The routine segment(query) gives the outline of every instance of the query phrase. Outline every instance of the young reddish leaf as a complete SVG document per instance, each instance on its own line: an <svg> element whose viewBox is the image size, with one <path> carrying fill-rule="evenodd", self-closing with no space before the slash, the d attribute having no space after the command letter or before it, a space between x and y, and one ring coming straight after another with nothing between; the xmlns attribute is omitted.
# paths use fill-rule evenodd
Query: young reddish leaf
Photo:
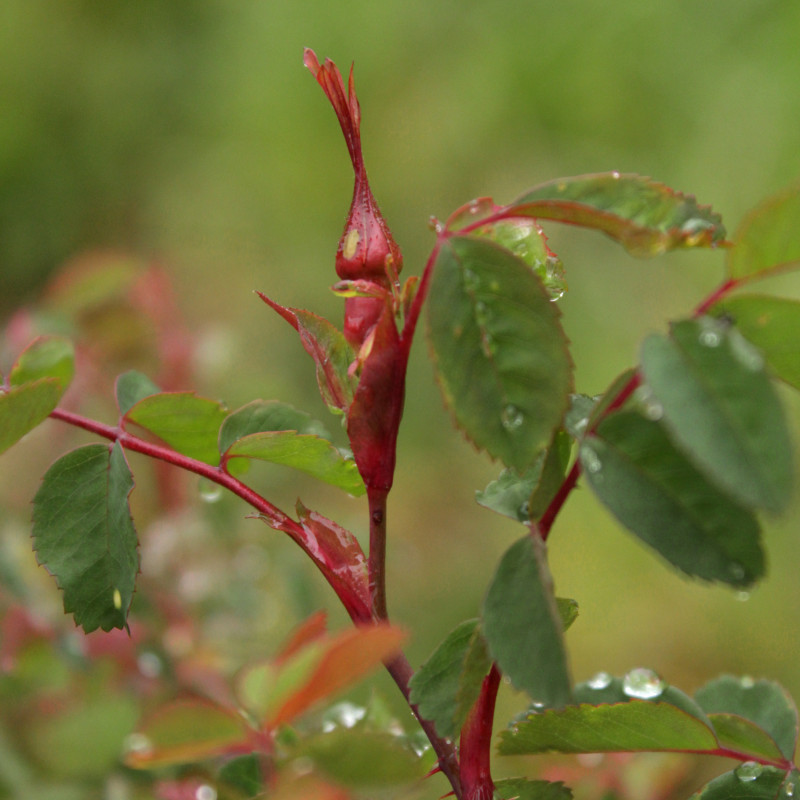
<svg viewBox="0 0 800 800"><path fill-rule="evenodd" d="M309 617L294 630L289 640L282 648L276 659L278 663L286 660L306 646L319 639L325 634L327 627L327 615L325 611L317 611Z"/></svg>
<svg viewBox="0 0 800 800"><path fill-rule="evenodd" d="M365 489L356 465L352 458L346 456L328 440L327 431L308 415L285 404L273 402L254 401L225 418L219 434L219 447L223 464L227 469L230 458L254 458L295 468L357 496L364 493Z"/></svg>
<svg viewBox="0 0 800 800"><path fill-rule="evenodd" d="M130 370L117 377L115 384L115 395L120 415L124 416L135 404L146 397L160 393L161 389L145 375L135 370Z"/></svg>
<svg viewBox="0 0 800 800"><path fill-rule="evenodd" d="M763 356L732 327L708 317L674 322L668 337L652 335L642 345L642 372L666 427L673 439L707 476L747 507L759 507L778 512L788 503L793 487L793 472L791 439L782 406L765 370Z"/></svg>
<svg viewBox="0 0 800 800"><path fill-rule="evenodd" d="M517 541L503 556L492 580L483 607L483 628L490 655L517 689L526 691L534 700L552 707L561 707L571 700L570 680L562 633L563 625L552 591L552 580L546 562L545 545L537 535L530 534Z"/></svg>
<svg viewBox="0 0 800 800"><path fill-rule="evenodd" d="M557 306L551 302L541 282L521 260L492 242L479 238L455 236L442 243L435 264L428 297L428 336L442 393L458 425L475 445L522 474L550 442L566 411L572 380L572 367L565 336L560 326Z"/></svg>
<svg viewBox="0 0 800 800"><path fill-rule="evenodd" d="M717 580L736 586L747 586L764 574L764 559L760 544L760 529L753 515L710 483L673 444L660 424L633 411L620 411L605 417L581 445L580 456L583 471L592 490L621 523L675 566L688 574L707 580Z"/></svg>
<svg viewBox="0 0 800 800"><path fill-rule="evenodd" d="M789 771L761 765L755 762L745 762L735 769L716 778L692 796L689 800L774 800L779 797L791 798L800 782L800 774L795 770Z"/></svg>
<svg viewBox="0 0 800 800"><path fill-rule="evenodd" d="M137 536L130 515L128 498L134 484L122 449L118 443L110 447L100 444L81 447L60 458L48 470L34 499L33 538L38 560L55 578L64 595L64 608L87 633L99 627L106 631L125 626L139 565Z"/></svg>
<svg viewBox="0 0 800 800"><path fill-rule="evenodd" d="M794 388L800 390L800 301L765 295L737 295L713 306L711 313L733 321L738 331L761 351L771 372Z"/></svg>
<svg viewBox="0 0 800 800"><path fill-rule="evenodd" d="M45 378L5 390L0 387L0 453L4 452L46 419L57 406L63 391L55 378Z"/></svg>
<svg viewBox="0 0 800 800"><path fill-rule="evenodd" d="M341 332L326 320L305 310L284 307L274 302L259 291L260 298L277 312L298 331L303 347L315 361L317 380L321 395L332 412L345 413L352 403L357 380L349 373L349 368L356 358L355 352Z"/></svg>
<svg viewBox="0 0 800 800"><path fill-rule="evenodd" d="M709 682L695 693L695 699L707 713L736 715L760 727L773 739L786 759L790 760L794 758L798 735L798 715L792 699L782 687L772 681L751 679L724 675Z"/></svg>
<svg viewBox="0 0 800 800"><path fill-rule="evenodd" d="M174 392L146 396L134 404L123 417L123 424L134 423L158 437L179 453L214 466L219 464L218 438L220 427L228 414L227 409L221 403L186 392Z"/></svg>
<svg viewBox="0 0 800 800"><path fill-rule="evenodd" d="M493 215L497 212L501 211L502 207L496 205L490 197L480 197L466 204L451 214L446 221L444 226L446 230L454 233L458 232L467 227L472 226Z"/></svg>
<svg viewBox="0 0 800 800"><path fill-rule="evenodd" d="M43 336L34 340L19 356L8 375L10 387L21 386L26 383L46 378L54 379L59 387L62 394L67 389L74 375L74 347L68 339L56 336Z"/></svg>
<svg viewBox="0 0 800 800"><path fill-rule="evenodd" d="M550 219L599 230L621 243L631 254L639 256L654 256L678 247L712 246L724 243L726 232L719 215L706 206L699 206L694 197L676 192L662 184L641 176L614 172L580 176L552 181L537 186L503 209L508 216L528 216L540 219Z"/></svg>
<svg viewBox="0 0 800 800"><path fill-rule="evenodd" d="M252 733L241 715L207 700L199 699L175 700L161 707L145 719L134 734L129 737L125 763L130 767L138 769L153 769L166 766L195 763L213 757L232 753L245 748Z"/></svg>
<svg viewBox="0 0 800 800"><path fill-rule="evenodd" d="M734 279L748 278L778 269L795 268L800 267L800 238L796 235L800 225L800 186L794 186L787 190L769 198L750 213L742 222L733 239L734 247L727 253L727 265L729 276Z"/></svg>

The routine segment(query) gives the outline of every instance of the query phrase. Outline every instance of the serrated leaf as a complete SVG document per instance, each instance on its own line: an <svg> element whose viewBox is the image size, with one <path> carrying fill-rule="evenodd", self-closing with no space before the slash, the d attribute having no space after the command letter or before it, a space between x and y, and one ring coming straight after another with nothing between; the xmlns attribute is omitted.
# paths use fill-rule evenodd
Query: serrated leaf
<svg viewBox="0 0 800 800"><path fill-rule="evenodd" d="M621 523L675 566L689 575L712 581L720 581L736 586L747 586L764 574L764 559L759 540L759 526L753 515L715 487L676 449L659 423L645 418L636 412L626 410L608 415L585 440L580 451L581 464L589 485L601 501Z"/></svg>
<svg viewBox="0 0 800 800"><path fill-rule="evenodd" d="M148 396L161 393L161 389L145 375L135 370L130 370L118 376L115 385L115 395L120 415L124 416L136 403Z"/></svg>
<svg viewBox="0 0 800 800"><path fill-rule="evenodd" d="M364 724L359 724L351 728L335 727L332 731L310 737L304 740L297 754L308 758L326 775L341 785L360 790L378 790L406 784L424 777L429 768L427 762L419 757L406 742L404 738L383 731L375 730Z"/></svg>
<svg viewBox="0 0 800 800"><path fill-rule="evenodd" d="M708 714L733 714L751 722L763 729L774 741L787 760L793 759L798 735L798 715L792 699L782 687L772 681L744 679L726 675L715 679L699 689L695 694L695 698Z"/></svg>
<svg viewBox="0 0 800 800"><path fill-rule="evenodd" d="M342 332L325 319L305 310L280 306L258 291L259 296L297 330L304 348L313 359L316 365L317 380L321 395L331 411L338 413L346 413L353 401L357 380L349 373L349 368L356 358L356 354L345 338Z"/></svg>
<svg viewBox="0 0 800 800"><path fill-rule="evenodd" d="M791 797L794 793L800 777L795 769L790 772L772 767L746 764L742 764L734 770L717 777L692 796L691 800L774 800L781 795L781 789L785 797ZM793 785L790 793L785 791L789 784Z"/></svg>
<svg viewBox="0 0 800 800"><path fill-rule="evenodd" d="M365 488L355 463L331 443L323 426L308 415L283 403L254 401L228 416L220 429L219 444L223 464L236 457L253 458L292 467L355 495L363 495Z"/></svg>
<svg viewBox="0 0 800 800"><path fill-rule="evenodd" d="M654 256L678 247L714 246L723 242L726 234L720 216L707 207L698 205L694 197L682 194L648 178L632 174L602 173L555 180L537 186L506 207L508 215L525 215L540 219L550 219L600 230L621 243L631 254L639 256Z"/></svg>
<svg viewBox="0 0 800 800"><path fill-rule="evenodd" d="M418 706L421 717L433 721L440 736L453 739L458 735L470 709L479 695L481 684L491 664L486 652L478 620L468 620L457 626L444 640L424 664L419 668L410 681L411 702Z"/></svg>
<svg viewBox="0 0 800 800"><path fill-rule="evenodd" d="M575 753L659 751L713 751L718 747L714 732L700 719L671 703L636 699L631 699L626 702L611 704L569 706L560 710L551 709L532 714L502 733L498 751L505 756L549 752Z"/></svg>
<svg viewBox="0 0 800 800"><path fill-rule="evenodd" d="M34 499L33 538L38 561L53 575L64 594L64 608L87 633L99 627L106 631L125 627L139 565L137 536L130 515L128 498L134 484L122 449L118 443L110 447L100 444L81 447L60 458L48 470Z"/></svg>
<svg viewBox="0 0 800 800"><path fill-rule="evenodd" d="M129 746L125 759L127 766L138 769L153 769L165 766L194 763L231 752L245 744L251 733L240 714L203 699L179 699L166 704L146 718L129 740Z"/></svg>
<svg viewBox="0 0 800 800"><path fill-rule="evenodd" d="M646 382L663 413L664 423L674 440L708 477L747 506L764 508L776 512L784 508L790 498L793 482L791 439L781 404L765 370L763 356L734 329L720 321L705 317L673 323L670 337L655 336L647 337L642 348L642 371Z"/></svg>
<svg viewBox="0 0 800 800"><path fill-rule="evenodd" d="M552 590L552 579L547 568L544 542L532 534L517 541L503 556L492 580L483 607L483 628L490 655L517 689L526 691L534 700L551 707L560 707L571 701L571 688L562 633L562 623Z"/></svg>
<svg viewBox="0 0 800 800"><path fill-rule="evenodd" d="M19 356L9 374L9 386L14 387L45 378L54 379L63 394L71 382L74 374L74 348L70 340L56 336L42 336L34 340Z"/></svg>
<svg viewBox="0 0 800 800"><path fill-rule="evenodd" d="M750 213L742 222L733 239L734 247L727 253L727 266L729 277L736 279L757 275L775 267L800 266L800 195L800 188L795 186L785 191L769 198Z"/></svg>
<svg viewBox="0 0 800 800"><path fill-rule="evenodd" d="M123 422L136 424L158 437L179 453L213 466L219 465L218 438L220 427L228 414L227 410L221 403L186 392L152 394L139 400L124 415Z"/></svg>
<svg viewBox="0 0 800 800"><path fill-rule="evenodd" d="M761 351L771 371L778 377L796 389L800 389L800 301L765 295L738 295L715 305L712 309L712 313L731 319L744 337Z"/></svg>
<svg viewBox="0 0 800 800"><path fill-rule="evenodd" d="M548 445L565 412L572 379L572 367L556 304L551 303L542 284L520 259L489 241L471 237L454 236L442 243L437 257L427 301L428 335L443 396L459 427L475 445L521 473L531 465L541 450Z"/></svg>
<svg viewBox="0 0 800 800"><path fill-rule="evenodd" d="M512 778L495 781L495 797L504 800L571 800L573 795L570 789L560 782L551 782L543 780L535 780L531 781L523 778Z"/></svg>
<svg viewBox="0 0 800 800"><path fill-rule="evenodd" d="M63 391L58 382L52 378L46 378L10 388L6 391L0 390L0 453L4 452L46 419L57 406Z"/></svg>
<svg viewBox="0 0 800 800"><path fill-rule="evenodd" d="M783 756L774 740L761 727L750 721L734 714L716 713L710 713L708 717L713 726L721 747L734 752L772 761L783 761Z"/></svg>

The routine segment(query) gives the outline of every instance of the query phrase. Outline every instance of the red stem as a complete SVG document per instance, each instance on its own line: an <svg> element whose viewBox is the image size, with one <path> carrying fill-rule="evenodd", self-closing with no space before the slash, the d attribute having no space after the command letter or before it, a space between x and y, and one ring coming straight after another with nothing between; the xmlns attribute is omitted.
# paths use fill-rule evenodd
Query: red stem
<svg viewBox="0 0 800 800"><path fill-rule="evenodd" d="M501 674L497 666L493 664L488 674L484 679L478 699L469 714L462 730L460 741L460 774L464 800L492 800L494 789L490 766L491 742L495 705L500 682Z"/></svg>
<svg viewBox="0 0 800 800"><path fill-rule="evenodd" d="M386 594L385 571L386 539L386 511L387 491L368 488L367 492L369 505L370 535L368 563L368 576L372 615L375 620L388 620Z"/></svg>

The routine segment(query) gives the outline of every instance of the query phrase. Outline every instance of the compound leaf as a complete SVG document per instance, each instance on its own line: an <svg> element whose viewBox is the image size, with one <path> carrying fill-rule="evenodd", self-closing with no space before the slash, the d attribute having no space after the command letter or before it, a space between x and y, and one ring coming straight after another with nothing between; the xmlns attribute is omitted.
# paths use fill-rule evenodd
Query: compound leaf
<svg viewBox="0 0 800 800"><path fill-rule="evenodd" d="M130 370L118 376L115 385L115 392L119 413L124 416L135 404L146 397L160 393L161 389L144 374L134 370Z"/></svg>
<svg viewBox="0 0 800 800"><path fill-rule="evenodd" d="M139 565L137 536L130 515L128 498L134 484L121 446L117 443L110 447L100 444L84 446L64 455L49 468L34 499L33 538L38 560L55 578L64 595L64 608L87 633L99 627L106 631L125 626Z"/></svg>

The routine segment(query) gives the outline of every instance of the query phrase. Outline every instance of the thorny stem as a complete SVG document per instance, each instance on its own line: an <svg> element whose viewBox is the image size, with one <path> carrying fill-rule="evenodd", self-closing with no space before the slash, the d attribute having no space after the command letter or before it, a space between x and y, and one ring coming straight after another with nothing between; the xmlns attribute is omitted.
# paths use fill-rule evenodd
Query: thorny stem
<svg viewBox="0 0 800 800"><path fill-rule="evenodd" d="M494 663L483 681L478 699L470 712L462 729L460 744L460 771L464 800L491 800L494 790L490 766L491 742L495 705L501 677L498 667Z"/></svg>

